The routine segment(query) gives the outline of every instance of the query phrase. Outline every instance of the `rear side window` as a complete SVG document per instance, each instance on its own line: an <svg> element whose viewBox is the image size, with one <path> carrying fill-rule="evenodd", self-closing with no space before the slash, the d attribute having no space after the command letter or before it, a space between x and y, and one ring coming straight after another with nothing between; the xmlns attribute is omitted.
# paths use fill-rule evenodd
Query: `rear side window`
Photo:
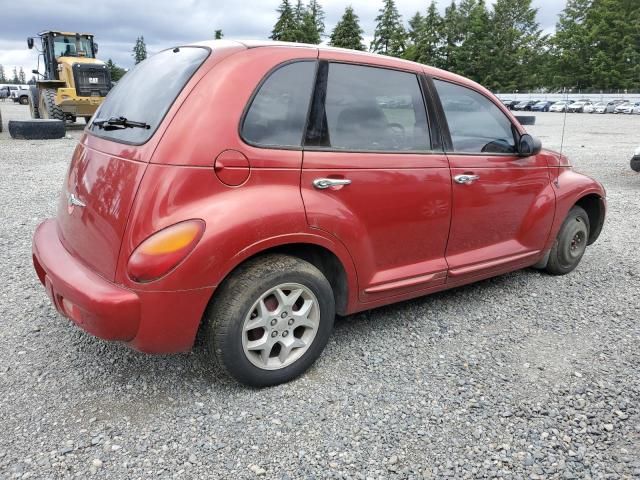
<svg viewBox="0 0 640 480"><path fill-rule="evenodd" d="M254 97L245 117L241 130L242 139L251 144L269 147L301 147L312 92L316 68L316 61L300 61L294 63L290 63L277 68L262 84Z"/></svg>
<svg viewBox="0 0 640 480"><path fill-rule="evenodd" d="M430 143L425 106L418 78L415 74L374 67L336 63L332 63L329 68L325 108L325 117L327 137L324 144L334 149L353 151L381 151L385 152L412 151L424 151L430 149Z"/></svg>
<svg viewBox="0 0 640 480"><path fill-rule="evenodd" d="M465 87L442 81L434 80L445 114L455 152L466 153L498 153L511 154L516 152L514 132L510 120L493 102L479 93Z"/></svg>
<svg viewBox="0 0 640 480"><path fill-rule="evenodd" d="M93 124L89 127L92 133L118 142L137 145L145 143L154 133L169 109L188 81L208 56L210 52L209 48L195 47L182 47L170 50L165 50L140 63L124 76L110 92L95 114L94 119L108 119L114 117L125 117L128 121L147 123L151 129L131 128L104 130Z"/></svg>

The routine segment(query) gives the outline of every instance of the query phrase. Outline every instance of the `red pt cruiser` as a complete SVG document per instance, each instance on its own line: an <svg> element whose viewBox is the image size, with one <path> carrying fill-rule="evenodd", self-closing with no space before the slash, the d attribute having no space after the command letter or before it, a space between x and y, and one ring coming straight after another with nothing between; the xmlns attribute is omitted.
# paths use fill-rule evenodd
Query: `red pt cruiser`
<svg viewBox="0 0 640 480"><path fill-rule="evenodd" d="M143 352L165 353L189 351L200 328L213 359L241 383L262 386L288 381L308 369L326 345L335 317L435 292L534 265L555 275L571 272L600 233L605 215L605 192L599 183L574 171L564 156L543 149L491 92L463 77L415 63L353 51L290 44L218 41L167 49L143 62L125 76L101 106L76 147L59 202L57 217L41 223L33 238L34 268L57 310L86 331L103 339L121 341Z"/></svg>

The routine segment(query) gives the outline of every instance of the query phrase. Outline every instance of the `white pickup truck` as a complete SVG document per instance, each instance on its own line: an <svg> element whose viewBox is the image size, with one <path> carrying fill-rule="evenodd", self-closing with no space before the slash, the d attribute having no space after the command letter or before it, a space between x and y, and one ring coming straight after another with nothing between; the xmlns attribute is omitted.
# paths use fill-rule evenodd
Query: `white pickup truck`
<svg viewBox="0 0 640 480"><path fill-rule="evenodd" d="M11 98L14 102L19 103L23 105L29 105L29 85L17 85L18 88L11 91Z"/></svg>
<svg viewBox="0 0 640 480"><path fill-rule="evenodd" d="M29 101L29 85L5 84L0 84L0 90L3 94L2 97L12 99L14 102L24 104L22 105L27 105Z"/></svg>

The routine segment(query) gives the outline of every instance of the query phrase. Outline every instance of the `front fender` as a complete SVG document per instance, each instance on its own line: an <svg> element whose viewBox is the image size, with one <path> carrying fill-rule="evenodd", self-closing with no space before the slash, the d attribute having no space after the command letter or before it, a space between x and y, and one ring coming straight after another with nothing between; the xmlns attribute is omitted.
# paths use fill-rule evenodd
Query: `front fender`
<svg viewBox="0 0 640 480"><path fill-rule="evenodd" d="M600 234L604 221L606 206L606 193L602 185L595 180L585 175L575 172L571 167L558 167L558 171L553 183L556 197L556 207L554 219L548 240L545 249L552 248L561 227L571 208L581 200L590 195L595 195L602 202L601 219L597 225L591 225L592 230L592 234L590 238L590 243L594 242Z"/></svg>

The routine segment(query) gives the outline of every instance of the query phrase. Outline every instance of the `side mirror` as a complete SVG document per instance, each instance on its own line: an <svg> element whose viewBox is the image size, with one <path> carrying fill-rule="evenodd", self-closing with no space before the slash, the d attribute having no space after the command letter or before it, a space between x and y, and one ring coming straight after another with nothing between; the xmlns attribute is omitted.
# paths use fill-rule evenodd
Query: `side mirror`
<svg viewBox="0 0 640 480"><path fill-rule="evenodd" d="M541 152L542 146L541 141L537 138L532 136L529 134L523 134L520 138L518 146L518 152L520 156L527 157L536 155Z"/></svg>
<svg viewBox="0 0 640 480"><path fill-rule="evenodd" d="M27 44L29 49L32 49L34 46L34 41L33 37L28 37L27 40Z"/></svg>
<svg viewBox="0 0 640 480"><path fill-rule="evenodd" d="M32 72L32 74L40 75L39 71L35 69L33 69Z"/></svg>
<svg viewBox="0 0 640 480"><path fill-rule="evenodd" d="M93 44L94 54L97 55L98 53L98 47L99 49L98 43L94 42Z"/></svg>

